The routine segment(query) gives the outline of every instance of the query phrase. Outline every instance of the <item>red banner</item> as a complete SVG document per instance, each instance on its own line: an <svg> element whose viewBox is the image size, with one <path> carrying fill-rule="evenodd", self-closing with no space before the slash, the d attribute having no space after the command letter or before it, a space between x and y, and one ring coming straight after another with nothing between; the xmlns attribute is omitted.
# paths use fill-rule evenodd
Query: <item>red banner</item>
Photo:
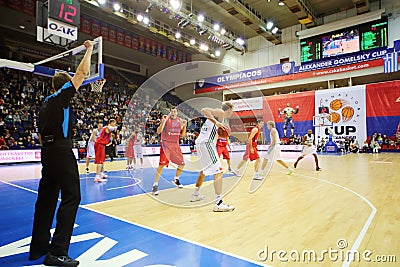
<svg viewBox="0 0 400 267"><path fill-rule="evenodd" d="M129 32L125 32L124 35L124 45L127 47L131 48L132 44L132 40L131 36Z"/></svg>
<svg viewBox="0 0 400 267"><path fill-rule="evenodd" d="M273 96L266 96L265 99L268 105L269 109L264 107L264 112L272 114L275 122L284 122L285 114L279 114L283 113L288 104L294 109L299 108L298 113L293 115L293 118L297 121L308 121L313 119L315 106L315 91L307 92L293 94L289 94Z"/></svg>
<svg viewBox="0 0 400 267"><path fill-rule="evenodd" d="M92 20L92 26L91 24L92 28L91 35L96 37L99 36L100 36L100 22L96 20Z"/></svg>
<svg viewBox="0 0 400 267"><path fill-rule="evenodd" d="M109 41L109 29L107 24L103 23L101 25L101 35L103 38L103 39L107 41L108 39Z"/></svg>
<svg viewBox="0 0 400 267"><path fill-rule="evenodd" d="M232 132L250 132L252 128L256 125L257 125L257 117L243 118L234 117L229 120L229 125L231 129Z"/></svg>
<svg viewBox="0 0 400 267"><path fill-rule="evenodd" d="M389 82L385 82L372 84L368 84L366 87L367 117L394 116L400 116L400 81L391 81Z"/></svg>
<svg viewBox="0 0 400 267"><path fill-rule="evenodd" d="M132 36L132 42L131 40L132 44L132 49L137 50L138 50L139 46L139 44L138 35L134 34Z"/></svg>
<svg viewBox="0 0 400 267"><path fill-rule="evenodd" d="M117 36L117 32L115 28L111 26L109 28L109 41L113 43L116 43Z"/></svg>
<svg viewBox="0 0 400 267"><path fill-rule="evenodd" d="M8 3L8 7L12 9L19 10L17 11L22 11L22 1L20 0L9 0Z"/></svg>
<svg viewBox="0 0 400 267"><path fill-rule="evenodd" d="M139 35L138 37L139 43L138 50L141 52L145 52L145 38L143 36Z"/></svg>
<svg viewBox="0 0 400 267"><path fill-rule="evenodd" d="M84 17L81 17L81 25L80 29L82 32L86 34L90 34L91 32L91 22L88 18Z"/></svg>
<svg viewBox="0 0 400 267"><path fill-rule="evenodd" d="M35 1L31 0L23 0L22 9L22 11L26 14L30 15L31 16L35 16Z"/></svg>
<svg viewBox="0 0 400 267"><path fill-rule="evenodd" d="M124 44L124 34L122 30L118 30L117 33L117 42L118 44L123 46Z"/></svg>

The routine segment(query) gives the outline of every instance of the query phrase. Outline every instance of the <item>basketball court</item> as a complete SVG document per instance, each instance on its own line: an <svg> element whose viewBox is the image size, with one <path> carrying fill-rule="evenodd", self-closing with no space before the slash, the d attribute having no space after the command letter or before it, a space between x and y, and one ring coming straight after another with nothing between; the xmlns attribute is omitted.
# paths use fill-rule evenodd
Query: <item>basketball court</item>
<svg viewBox="0 0 400 267"><path fill-rule="evenodd" d="M376 266L375 256L383 256L388 262L386 266L396 266L393 256L399 251L399 221L397 217L399 200L396 193L400 188L396 173L400 172L399 155L389 153L373 155L350 154L342 156L319 156L323 172L313 172L313 162L308 157L301 162L293 175L288 176L282 167L275 163L264 183L256 193L249 194L248 190L252 175L252 167L250 163L243 177L223 200L237 207L232 213L213 213L211 204L198 207L184 208L165 204L142 190L141 181L152 181L155 171L150 162L151 158L145 159L145 168L132 171L120 170L125 167L125 161L119 161L105 164L109 175L109 182L102 184L93 183L94 173L81 175L82 198L69 255L85 262L84 266L174 266L297 266L308 263L312 266ZM40 164L2 167L2 173L8 173L7 177L1 177L2 202L7 204L2 206L0 261L2 266L40 266L41 261L28 262L28 247L33 216L33 210L40 173ZM181 181L185 186L184 190L175 188L167 180L174 175L174 169L166 169L163 174L164 182L160 184L160 196L171 193L181 201L189 203L190 193L197 174L186 170L181 177ZM346 257L323 255L324 250L334 250L347 253L350 249L359 251L361 259L355 257L353 262L346 261ZM316 260L301 261L304 253L307 259L309 251L316 251ZM284 153L285 161L291 163L295 161L296 153ZM366 262L362 257L365 250L372 251L366 254L372 262ZM279 259L277 252L281 250L288 252ZM233 166L238 163L238 157L234 155ZM80 172L84 173L84 164L79 164ZM231 176L226 175L223 181L229 181Z"/></svg>

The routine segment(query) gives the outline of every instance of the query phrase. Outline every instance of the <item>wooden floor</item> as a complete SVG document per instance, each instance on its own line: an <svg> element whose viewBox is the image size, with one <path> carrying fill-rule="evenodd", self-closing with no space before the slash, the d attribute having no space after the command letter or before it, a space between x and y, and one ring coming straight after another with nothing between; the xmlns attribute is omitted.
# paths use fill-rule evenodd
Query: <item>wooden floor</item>
<svg viewBox="0 0 400 267"><path fill-rule="evenodd" d="M301 162L293 175L288 176L282 167L275 163L267 179L258 191L252 194L248 192L253 167L250 163L243 178L232 183L233 189L224 197L224 201L236 207L235 211L228 213L212 213L212 204L196 208L181 208L161 203L148 194L144 194L88 205L91 209L110 215L175 236L273 266L304 266L305 263L293 262L287 254L282 256L289 262L283 262L278 259L277 253L273 254L273 260L260 261L259 256L266 256L259 251L268 247L270 257L271 250L283 250L288 253L295 250L302 254L304 250L314 250L320 259L323 250L335 250L346 252L353 248L358 250L361 254L367 249L373 254L365 254L374 260L377 255L395 255L397 263L383 263L359 261L347 265L340 259L330 261L328 253L322 262L307 264L313 266L400 266L400 153L375 154L352 154L341 156L320 156L321 173L314 171L312 159L306 158ZM125 162L119 161L106 164L107 170L116 170L125 168ZM29 177L40 177L40 170L34 169ZM338 239L345 248L338 249ZM83 172L84 165L80 165L80 171ZM288 163L293 164L293 156ZM233 165L237 164L238 160L234 160ZM175 194L182 194L175 189ZM231 189L225 185L224 190ZM9 176L12 181L14 176ZM161 191L160 196L165 192Z"/></svg>

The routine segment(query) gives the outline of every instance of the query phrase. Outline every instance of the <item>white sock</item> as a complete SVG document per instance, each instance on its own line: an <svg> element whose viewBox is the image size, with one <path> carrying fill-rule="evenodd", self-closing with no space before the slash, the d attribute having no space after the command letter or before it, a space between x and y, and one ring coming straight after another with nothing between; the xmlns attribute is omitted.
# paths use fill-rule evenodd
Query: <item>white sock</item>
<svg viewBox="0 0 400 267"><path fill-rule="evenodd" d="M216 195L216 199L215 203L218 204L222 199L221 195L217 194Z"/></svg>
<svg viewBox="0 0 400 267"><path fill-rule="evenodd" d="M158 186L158 182L154 182L153 186Z"/></svg>
<svg viewBox="0 0 400 267"><path fill-rule="evenodd" d="M195 195L199 195L199 190L200 188L199 187L195 187L194 194Z"/></svg>
<svg viewBox="0 0 400 267"><path fill-rule="evenodd" d="M179 180L179 176L176 176L175 175L174 180Z"/></svg>
<svg viewBox="0 0 400 267"><path fill-rule="evenodd" d="M97 175L96 174L95 179L100 179L100 177L101 176Z"/></svg>

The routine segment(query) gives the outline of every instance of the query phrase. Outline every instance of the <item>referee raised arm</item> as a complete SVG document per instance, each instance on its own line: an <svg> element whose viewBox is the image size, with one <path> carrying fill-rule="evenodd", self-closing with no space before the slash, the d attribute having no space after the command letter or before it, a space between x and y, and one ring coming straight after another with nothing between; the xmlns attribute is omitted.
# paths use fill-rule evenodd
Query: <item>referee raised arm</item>
<svg viewBox="0 0 400 267"><path fill-rule="evenodd" d="M83 82L90 69L90 64L93 45L91 41L85 41L86 52L73 77L64 72L56 73L52 80L53 94L46 97L39 113L39 137L42 147L41 151L42 177L40 181L37 200L35 206L35 210L29 259L36 260L46 254L43 264L54 266L77 266L79 262L69 257L68 252L77 210L81 199L79 175L77 162L72 151L72 119L70 101ZM56 209L58 197L61 191L61 202L57 211L56 224L56 229L50 244L50 230Z"/></svg>

